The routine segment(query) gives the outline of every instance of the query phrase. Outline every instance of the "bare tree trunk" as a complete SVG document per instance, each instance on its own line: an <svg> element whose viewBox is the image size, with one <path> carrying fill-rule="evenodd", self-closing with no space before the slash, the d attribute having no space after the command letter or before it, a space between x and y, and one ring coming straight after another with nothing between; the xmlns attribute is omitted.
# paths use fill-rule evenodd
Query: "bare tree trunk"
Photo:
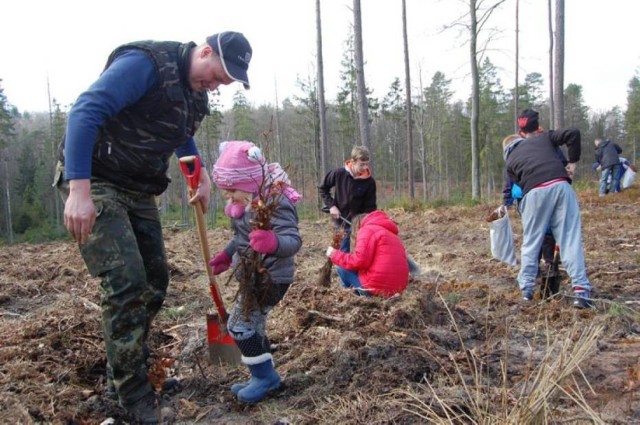
<svg viewBox="0 0 640 425"><path fill-rule="evenodd" d="M518 133L519 127L518 129L517 120L519 113L519 0L516 0L516 5L515 22L516 26L515 31L515 78L514 101L514 121L515 133Z"/></svg>
<svg viewBox="0 0 640 425"><path fill-rule="evenodd" d="M548 0L548 18L549 40L549 88L550 110L550 128L552 129L556 128L555 121L555 110L554 87L554 79L553 64L554 46L553 23L552 0Z"/></svg>
<svg viewBox="0 0 640 425"><path fill-rule="evenodd" d="M8 163L5 156L4 165L5 163L5 182L6 204L6 224L9 243L13 245L14 239L14 235L13 230L12 219L11 202L9 180Z"/></svg>
<svg viewBox="0 0 640 425"><path fill-rule="evenodd" d="M490 200L492 194L495 193L493 176L491 172L491 161L489 156L485 156L485 161L486 167L485 165L486 181L486 190L487 190L485 198L486 199ZM489 146L491 142L489 132L485 132L485 146Z"/></svg>
<svg viewBox="0 0 640 425"><path fill-rule="evenodd" d="M313 154L315 165L313 168L307 167L311 170L315 169L316 176L314 181L318 182L322 181L323 176L320 170L322 166L321 161L322 151L321 132L319 119L319 108L317 96L313 103L312 108L313 136L313 146L314 150ZM318 211L322 206L322 200L319 193L317 195L317 201ZM309 82L308 86L313 88L318 83L312 80L311 76L309 76ZM304 151L302 151L300 155L304 155Z"/></svg>
<svg viewBox="0 0 640 425"><path fill-rule="evenodd" d="M277 80L274 81L275 91L275 130L276 144L278 151L278 161L280 164L284 164L283 159L282 144L282 140L280 128L280 119L279 102L278 91Z"/></svg>
<svg viewBox="0 0 640 425"><path fill-rule="evenodd" d="M470 130L471 132L472 180L472 199L479 200L481 195L480 190L479 136L480 97L479 88L478 49L477 47L479 34L482 28L485 27L492 13L507 0L498 0L484 8L486 5L484 0L469 0L470 12L470 23L469 27L470 33L470 56L472 85ZM480 15L480 21L478 21L478 13L482 7ZM486 52L486 44L481 53Z"/></svg>
<svg viewBox="0 0 640 425"><path fill-rule="evenodd" d="M321 13L320 0L316 0L316 16L317 38L317 62L318 84L318 96L319 108L321 155L321 174L324 175L329 171L327 130L325 97L322 44L322 36Z"/></svg>
<svg viewBox="0 0 640 425"><path fill-rule="evenodd" d="M432 197L440 195L445 183L442 178L441 159L439 156L440 150L439 139L436 132L439 109L435 107L431 104L431 109L426 132L428 139L427 149L428 148L426 157L429 162L431 174L429 189Z"/></svg>
<svg viewBox="0 0 640 425"><path fill-rule="evenodd" d="M393 133L392 137L393 155L394 172L393 193L393 199L395 202L398 198L398 194L400 182L400 177L402 174L401 167L402 169L401 161L399 141L398 132L398 123L393 119Z"/></svg>
<svg viewBox="0 0 640 425"><path fill-rule="evenodd" d="M57 163L56 152L57 154L56 139L54 134L53 115L51 94L50 89L49 79L47 76L47 90L49 110L49 136L51 140L51 146L52 160L55 165ZM54 222L57 230L61 231L62 222L61 205L61 199L56 192L54 195Z"/></svg>
<svg viewBox="0 0 640 425"><path fill-rule="evenodd" d="M405 68L406 90L406 108L407 136L408 184L409 196L411 200L415 199L414 176L413 143L412 126L412 113L411 90L411 85L409 59L406 12L406 0L402 0L403 37L404 41Z"/></svg>
<svg viewBox="0 0 640 425"><path fill-rule="evenodd" d="M363 45L362 38L362 28L361 15L360 0L353 0L354 24L354 42L356 69L356 78L358 98L359 114L359 122L362 144L372 151L372 149L369 132L368 110L368 106L364 72ZM373 157L371 162L373 163Z"/></svg>
<svg viewBox="0 0 640 425"><path fill-rule="evenodd" d="M479 159L479 142L478 144L479 131L478 127L480 99L479 92L479 78L477 58L477 34L476 0L470 0L470 16L471 20L470 29L470 55L472 82L472 100L471 104L472 108L471 113L470 127L471 133L471 145L472 163L471 167L472 181L472 199L477 200L480 198L480 188L479 184L480 180Z"/></svg>
<svg viewBox="0 0 640 425"><path fill-rule="evenodd" d="M443 151L442 117L442 112L439 108L438 112L437 125L436 137L434 143L436 144L438 155L437 154L438 162L437 168L438 170L438 193L442 196L448 189L450 185L449 178L446 172L446 164L449 162L446 160L448 157Z"/></svg>
<svg viewBox="0 0 640 425"><path fill-rule="evenodd" d="M422 199L426 204L427 198L427 163L426 152L425 129L425 111L424 90L422 80L422 75L421 68L419 68L419 86L420 94L419 115L417 127L420 139L419 150L419 158L422 187Z"/></svg>
<svg viewBox="0 0 640 425"><path fill-rule="evenodd" d="M555 128L564 128L564 0L556 0L555 23L556 21L555 42L554 86L555 111L554 120Z"/></svg>

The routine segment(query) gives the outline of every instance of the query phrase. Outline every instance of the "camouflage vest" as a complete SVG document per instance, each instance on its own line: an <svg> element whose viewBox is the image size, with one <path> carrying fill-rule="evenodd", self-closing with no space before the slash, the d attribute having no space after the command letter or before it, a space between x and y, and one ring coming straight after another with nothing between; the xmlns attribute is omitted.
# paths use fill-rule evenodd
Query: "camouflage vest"
<svg viewBox="0 0 640 425"><path fill-rule="evenodd" d="M208 112L208 100L206 92L199 93L191 90L188 79L190 52L196 44L190 43L142 41L119 46L109 57L105 69L123 52L133 49L142 50L152 61L157 74L158 84L137 102L119 112L117 116L111 118L101 130L93 151L92 164L92 177L103 179L130 190L159 195L166 189L170 180L168 173L169 161L176 148L184 143L194 135L204 117Z"/></svg>

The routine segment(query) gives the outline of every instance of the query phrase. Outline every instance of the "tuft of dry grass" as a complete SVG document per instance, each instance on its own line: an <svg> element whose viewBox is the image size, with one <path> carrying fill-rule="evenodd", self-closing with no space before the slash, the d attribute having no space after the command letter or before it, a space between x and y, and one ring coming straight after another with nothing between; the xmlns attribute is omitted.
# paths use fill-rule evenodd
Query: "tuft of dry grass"
<svg viewBox="0 0 640 425"><path fill-rule="evenodd" d="M514 408L509 411L506 417L507 423L519 423L538 424L549 423L550 419L551 405L560 395L564 395L581 408L591 422L597 424L604 423L589 406L573 373L576 373L582 377L585 384L592 393L593 390L579 367L593 354L604 329L601 325L591 324L582 329L574 328L564 340L558 341L560 345L558 350L553 349L555 342L546 352L543 359L539 363L535 372L522 388L521 393Z"/></svg>
<svg viewBox="0 0 640 425"><path fill-rule="evenodd" d="M309 414L310 423L335 424L343 423L368 425L379 424L400 423L404 412L400 410L394 405L395 401L392 394L370 394L364 391L357 391L347 397L339 396L329 396L322 400L318 400L319 408L314 410L314 413Z"/></svg>
<svg viewBox="0 0 640 425"><path fill-rule="evenodd" d="M571 402L585 414L583 419L595 424L605 423L587 402L581 388L586 386L592 394L594 392L579 366L591 357L604 330L602 325L591 324L581 328L576 326L564 337L550 340L542 357L537 363L532 373L526 375L523 381L510 386L507 377L509 353L505 352L501 360L502 389L492 385L488 377L483 376L483 368L475 350L466 349L458 326L450 309L442 295L438 293L447 310L464 351L464 355L450 355L456 375L445 374L448 385L433 385L427 380L417 386L397 390L395 395L400 397L396 402L398 407L421 420L436 424L546 424L551 422L553 412L558 401ZM464 373L465 369L471 374L470 378ZM578 382L577 376L582 379L582 383Z"/></svg>

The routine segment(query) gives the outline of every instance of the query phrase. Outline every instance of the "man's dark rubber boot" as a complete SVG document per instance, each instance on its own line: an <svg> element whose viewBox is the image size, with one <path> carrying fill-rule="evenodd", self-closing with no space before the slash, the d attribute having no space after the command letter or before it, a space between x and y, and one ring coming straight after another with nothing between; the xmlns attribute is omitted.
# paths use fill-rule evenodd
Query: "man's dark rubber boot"
<svg viewBox="0 0 640 425"><path fill-rule="evenodd" d="M138 400L132 403L124 405L123 406L130 418L137 423L148 424L156 424L160 422L161 418L160 400L154 391L150 391Z"/></svg>

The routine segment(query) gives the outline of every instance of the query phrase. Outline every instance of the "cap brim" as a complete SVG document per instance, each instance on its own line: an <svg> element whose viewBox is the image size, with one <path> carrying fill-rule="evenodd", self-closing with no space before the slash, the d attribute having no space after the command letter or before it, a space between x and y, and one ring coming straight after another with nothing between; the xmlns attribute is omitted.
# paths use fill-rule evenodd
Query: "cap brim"
<svg viewBox="0 0 640 425"><path fill-rule="evenodd" d="M245 89L250 90L250 85L248 81L248 76L246 71L235 65L230 63L226 63L223 57L222 63L225 71L228 76L235 81L242 83Z"/></svg>

